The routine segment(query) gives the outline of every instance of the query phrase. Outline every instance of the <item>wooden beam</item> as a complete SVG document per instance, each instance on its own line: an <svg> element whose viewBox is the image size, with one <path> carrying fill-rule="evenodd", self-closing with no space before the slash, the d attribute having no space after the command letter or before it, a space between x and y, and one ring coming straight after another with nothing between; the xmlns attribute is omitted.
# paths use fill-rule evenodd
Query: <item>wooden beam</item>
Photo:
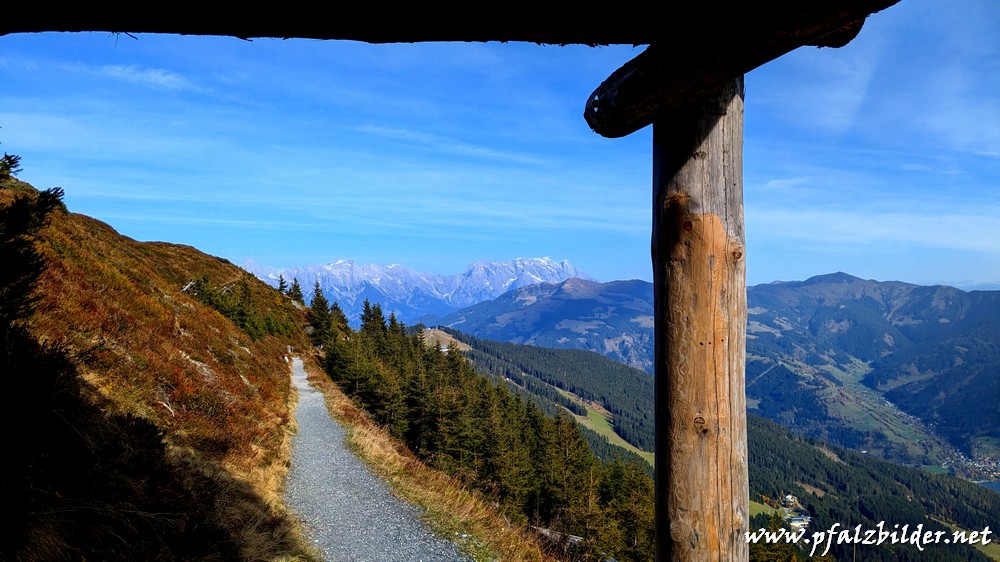
<svg viewBox="0 0 1000 562"><path fill-rule="evenodd" d="M650 19L636 19L631 12L615 10L552 9L549 5L525 3L492 7L487 16L467 7L421 3L400 4L390 8L376 3L337 4L332 14L314 3L301 0L288 0L277 7L209 10L204 6L181 2L164 4L116 5L97 3L71 3L54 10L50 5L27 2L5 5L0 24L0 35L19 32L92 31L232 36L242 38L266 37L357 40L372 43L390 43L432 41L518 41L558 44L647 44L655 41L662 28Z"/></svg>
<svg viewBox="0 0 1000 562"><path fill-rule="evenodd" d="M746 561L749 549L744 537L749 521L745 387L746 283L742 192L743 78L739 76L698 104L656 120L653 132L653 222L652 251L655 317L656 561Z"/></svg>
<svg viewBox="0 0 1000 562"><path fill-rule="evenodd" d="M603 45L612 44L646 45L666 40L677 29L709 30L707 16L717 23L720 18L731 17L734 22L760 29L765 36L773 25L765 19L776 13L801 10L802 0L762 0L752 3L754 9L734 12L729 3L719 2L696 8L678 2L659 6L657 17L627 9L591 10L568 4L561 9L537 3L518 2L490 11L488 18L473 10L423 3L404 4L388 9L378 3L338 5L332 15L303 0L289 0L272 9L206 10L204 6L188 2L148 3L141 5L112 5L105 3L71 3L56 10L43 3L21 2L4 6L4 16L0 20L0 35L23 32L90 31L200 35L225 35L243 38L269 37L355 40L374 43L434 41L521 41L538 43Z"/></svg>
<svg viewBox="0 0 1000 562"><path fill-rule="evenodd" d="M602 136L613 138L625 136L652 123L658 116L695 101L723 86L735 76L740 76L767 62L804 45L843 46L857 35L867 16L894 4L900 0L821 0L788 2L773 0L769 2L749 2L718 16L694 12L681 20L691 26L654 44L610 75L588 98L584 116L591 128Z"/></svg>

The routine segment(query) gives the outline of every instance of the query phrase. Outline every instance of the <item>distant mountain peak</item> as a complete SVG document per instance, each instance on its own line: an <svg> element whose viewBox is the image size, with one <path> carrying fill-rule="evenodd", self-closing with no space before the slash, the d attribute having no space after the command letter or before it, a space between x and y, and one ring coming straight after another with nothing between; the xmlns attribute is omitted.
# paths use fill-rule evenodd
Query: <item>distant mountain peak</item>
<svg viewBox="0 0 1000 562"><path fill-rule="evenodd" d="M842 284L851 283L859 281L863 281L862 279L840 271L832 273L819 275L811 277L805 281L805 283L812 284L826 283L835 284Z"/></svg>
<svg viewBox="0 0 1000 562"><path fill-rule="evenodd" d="M381 303L385 313L394 312L402 321L411 322L425 315L440 316L462 307L493 299L510 290L545 282L561 282L574 277L588 277L566 260L557 261L548 256L539 258L517 258L505 261L478 260L470 264L460 273L448 275L419 272L399 263L384 266L373 264L359 264L349 259L340 259L321 265L281 269L259 266L248 260L243 267L273 285L277 284L278 275L283 275L287 279L296 278L306 292L306 297L311 299L311 288L317 281L328 299L338 302L351 319L356 319L365 299Z"/></svg>

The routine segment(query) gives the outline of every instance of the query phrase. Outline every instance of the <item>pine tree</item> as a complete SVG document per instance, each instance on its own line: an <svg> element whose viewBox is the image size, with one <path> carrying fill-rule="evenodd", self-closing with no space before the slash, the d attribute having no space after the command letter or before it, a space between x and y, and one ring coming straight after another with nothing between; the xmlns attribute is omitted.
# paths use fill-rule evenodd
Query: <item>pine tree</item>
<svg viewBox="0 0 1000 562"><path fill-rule="evenodd" d="M297 279L293 277L293 282L290 288L287 293L292 300L297 301L301 304L304 304L304 297L301 288Z"/></svg>
<svg viewBox="0 0 1000 562"><path fill-rule="evenodd" d="M284 275L279 274L279 280L277 289L281 294L285 294L288 290L288 286L286 281L283 276Z"/></svg>
<svg viewBox="0 0 1000 562"><path fill-rule="evenodd" d="M402 334L404 330L403 324L398 321L394 312L391 311L388 325L388 329L389 333L394 334Z"/></svg>
<svg viewBox="0 0 1000 562"><path fill-rule="evenodd" d="M371 304L369 300L365 299L363 303L363 311L361 317L361 332L369 335L378 336L384 335L388 329L381 305L378 303Z"/></svg>
<svg viewBox="0 0 1000 562"><path fill-rule="evenodd" d="M313 290L313 296L310 305L310 309L308 313L308 317L312 331L311 338L314 345L322 346L332 334L332 327L329 302L324 295L318 281L316 281Z"/></svg>
<svg viewBox="0 0 1000 562"><path fill-rule="evenodd" d="M350 332L347 316L336 300L330 305L330 315L333 332L335 336L348 335Z"/></svg>
<svg viewBox="0 0 1000 562"><path fill-rule="evenodd" d="M16 155L12 155L5 152L3 157L0 160L0 181L8 180L12 177L17 175L21 170L20 163L21 157ZM54 188L58 190L62 188Z"/></svg>
<svg viewBox="0 0 1000 562"><path fill-rule="evenodd" d="M602 503L607 506L608 518L620 531L619 544L614 554L617 560L647 560L654 547L654 539L653 535L655 510L654 501L654 482L640 459L633 458L629 463L616 456L605 466L601 484L601 495ZM608 537L599 540L607 541Z"/></svg>
<svg viewBox="0 0 1000 562"><path fill-rule="evenodd" d="M547 461L548 473L545 478L552 501L553 511L553 527L571 531L585 528L586 510L586 480L593 465L596 461L577 422L567 414L560 412L551 427L552 434L548 442Z"/></svg>
<svg viewBox="0 0 1000 562"><path fill-rule="evenodd" d="M485 425L486 438L484 444L485 459L482 473L491 483L491 487L501 501L512 505L514 513L524 514L528 507L527 502L531 481L536 477L531 457L529 424L528 413L519 397L512 395L506 387L489 385L493 388L487 388L479 391L486 396L482 407L484 418L480 423Z"/></svg>

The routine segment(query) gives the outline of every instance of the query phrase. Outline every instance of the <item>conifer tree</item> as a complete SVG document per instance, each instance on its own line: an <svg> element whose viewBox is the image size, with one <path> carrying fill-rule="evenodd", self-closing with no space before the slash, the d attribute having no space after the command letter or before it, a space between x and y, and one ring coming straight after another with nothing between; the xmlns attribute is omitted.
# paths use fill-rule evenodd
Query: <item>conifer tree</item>
<svg viewBox="0 0 1000 562"><path fill-rule="evenodd" d="M379 305L374 305L366 298L363 303L363 311L361 315L361 325L358 334L362 337L358 338L359 352L366 360L371 361L384 358L388 355L388 351L385 347L384 331L379 326L384 326L384 322Z"/></svg>
<svg viewBox="0 0 1000 562"><path fill-rule="evenodd" d="M20 156L4 153L4 156L0 160L0 180L7 180L16 175L21 171L20 165Z"/></svg>
<svg viewBox="0 0 1000 562"><path fill-rule="evenodd" d="M333 332L334 335L337 336L349 334L350 329L346 315L343 311L338 302L334 301L330 307L330 315Z"/></svg>
<svg viewBox="0 0 1000 562"><path fill-rule="evenodd" d="M388 330L382 308L378 302L373 304L366 298L363 304L363 311L361 317L361 332L369 335L378 336L384 335Z"/></svg>
<svg viewBox="0 0 1000 562"><path fill-rule="evenodd" d="M292 300L297 301L301 304L304 304L304 297L300 286L297 278L293 277L293 282L287 294Z"/></svg>
<svg viewBox="0 0 1000 562"><path fill-rule="evenodd" d="M590 469L595 462L585 438L577 423L567 414L560 412L556 417L551 427L551 437L547 443L548 449L546 453L548 473L545 477L553 508L552 519L556 526L565 529L577 529L585 527L586 509L586 480Z"/></svg>
<svg viewBox="0 0 1000 562"><path fill-rule="evenodd" d="M308 313L308 319L313 330L311 338L315 346L322 346L332 333L332 328L329 302L324 295L318 281L316 281L313 290L313 296L310 305L310 309Z"/></svg>
<svg viewBox="0 0 1000 562"><path fill-rule="evenodd" d="M526 430L528 426L528 413L519 397L512 395L506 387L490 385L492 388L483 389L482 393L487 397L483 406L485 417L484 422L486 434L484 445L486 455L482 472L484 478L492 482L492 488L500 500L511 505L517 513L523 514L527 507L527 499L531 482L535 477L530 450L530 432Z"/></svg>
<svg viewBox="0 0 1000 562"><path fill-rule="evenodd" d="M404 329L403 324L398 321L394 312L391 311L388 326L388 332L395 334L401 334Z"/></svg>
<svg viewBox="0 0 1000 562"><path fill-rule="evenodd" d="M235 298L231 298L231 316L235 324L242 329L248 332L255 339L260 336L255 331L255 322L252 298L248 277L243 275L237 285Z"/></svg>
<svg viewBox="0 0 1000 562"><path fill-rule="evenodd" d="M20 163L22 157L4 152L4 156L0 160L0 181L8 180L12 177L17 175L21 170Z"/></svg>
<svg viewBox="0 0 1000 562"><path fill-rule="evenodd" d="M607 506L608 521L613 522L620 535L616 538L620 543L615 556L617 560L643 560L654 547L654 484L641 460L633 458L631 462L624 461L619 457L615 457L605 466L600 493L603 504Z"/></svg>
<svg viewBox="0 0 1000 562"><path fill-rule="evenodd" d="M284 275L279 274L279 280L277 289L281 294L285 294L288 290L288 286L286 281L283 276Z"/></svg>

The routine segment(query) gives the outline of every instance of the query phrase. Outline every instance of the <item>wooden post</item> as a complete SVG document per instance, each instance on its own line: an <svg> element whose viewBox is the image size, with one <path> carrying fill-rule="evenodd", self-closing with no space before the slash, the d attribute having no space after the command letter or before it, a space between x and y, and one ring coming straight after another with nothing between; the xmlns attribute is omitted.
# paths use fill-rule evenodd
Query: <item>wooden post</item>
<svg viewBox="0 0 1000 562"><path fill-rule="evenodd" d="M743 80L741 76L697 103L653 121L653 219L652 256L654 275L656 431L656 561L747 561L748 495L745 389L746 284L742 190Z"/></svg>

